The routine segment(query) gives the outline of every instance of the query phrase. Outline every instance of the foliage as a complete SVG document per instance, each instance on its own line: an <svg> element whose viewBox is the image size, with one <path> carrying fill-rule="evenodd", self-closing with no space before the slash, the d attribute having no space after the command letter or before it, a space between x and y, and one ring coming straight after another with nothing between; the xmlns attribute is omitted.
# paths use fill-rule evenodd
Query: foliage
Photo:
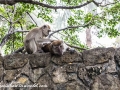
<svg viewBox="0 0 120 90"><path fill-rule="evenodd" d="M62 32L62 33L67 35L61 38L65 40L65 41L73 45L78 46L85 48L87 47L79 41L79 34L77 33L81 33L86 28L90 27L95 26L99 29L98 33L98 37L102 37L103 35L107 35L110 37L114 37L119 36L120 32L119 31L116 27L119 23L120 19L120 2L117 0L113 0L118 3L113 4L106 6L108 5L101 7L100 5L99 7L102 12L98 14L96 14L92 13L96 11L96 7L94 10L93 8L93 12L84 12L86 11L82 8L76 9L72 9L70 10L71 14L69 18L64 21L68 23L67 24L68 26L72 26L83 25L88 23L88 25L81 27L68 29ZM54 18L55 17L51 14L55 10L37 5L22 3L18 3L16 4L11 6L7 5L0 5L0 18L1 22L0 27L0 42L4 36L8 33L11 26L13 27L12 31L19 29L25 28L28 30L29 30L34 27L37 26L33 20L32 20L28 14L35 13L36 17L39 18L40 18L47 22L52 23ZM5 53L7 54L14 51L15 50L22 46L23 46L23 40L24 36L22 36L26 33L23 33L19 32L19 33L12 34L10 39L5 46ZM64 5L65 6L76 6L82 4L89 0L61 0L61 1ZM38 0L42 3L45 3L49 5L53 5L55 6L57 2L57 0ZM11 23L12 21L12 25Z"/></svg>
<svg viewBox="0 0 120 90"><path fill-rule="evenodd" d="M49 13L52 11L46 8L41 8L37 6L30 4L20 3L18 4L17 4L13 6L5 5L7 6L1 5L0 10L0 15L4 16L4 18L1 17L1 20L3 20L2 23L3 23L0 28L0 40L2 40L5 35L6 35L8 31L10 26L10 22L14 22L16 23L12 24L12 26L14 29L13 31L21 28L22 29L24 27L28 30L34 27L36 27L36 25L31 21L28 18L27 12L30 13L31 13L35 10L39 9L40 11L38 14L38 18L40 17L44 19L46 21L52 22L52 18L49 15ZM7 54L12 52L23 46L23 38L24 38L22 33L14 33L16 34L12 35L10 39L5 46L5 53ZM5 17L8 20L10 21L5 21ZM41 11L42 11L44 12L41 13ZM18 22L15 22L16 21Z"/></svg>

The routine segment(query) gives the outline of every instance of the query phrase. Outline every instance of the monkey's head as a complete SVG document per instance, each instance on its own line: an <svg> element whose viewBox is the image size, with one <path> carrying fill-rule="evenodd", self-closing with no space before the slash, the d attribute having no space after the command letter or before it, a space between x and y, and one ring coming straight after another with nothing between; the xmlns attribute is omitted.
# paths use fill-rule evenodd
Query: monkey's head
<svg viewBox="0 0 120 90"><path fill-rule="evenodd" d="M46 37L50 34L48 33L51 32L50 26L48 25L43 25L41 28L44 36Z"/></svg>
<svg viewBox="0 0 120 90"><path fill-rule="evenodd" d="M57 40L56 40L52 42L51 45L51 50L52 54L60 56L63 55L64 48L63 43L63 41Z"/></svg>

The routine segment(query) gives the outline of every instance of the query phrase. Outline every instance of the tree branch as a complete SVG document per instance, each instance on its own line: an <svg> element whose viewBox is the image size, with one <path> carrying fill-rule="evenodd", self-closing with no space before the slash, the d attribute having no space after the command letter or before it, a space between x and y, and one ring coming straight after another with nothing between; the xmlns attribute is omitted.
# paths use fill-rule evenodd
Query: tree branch
<svg viewBox="0 0 120 90"><path fill-rule="evenodd" d="M10 22L8 19L1 15L0 16L0 17L4 18L6 21Z"/></svg>
<svg viewBox="0 0 120 90"><path fill-rule="evenodd" d="M12 34L16 33L17 32L30 32L26 30L26 31L17 30L15 31L10 33L6 35L5 35L0 44L1 48L5 45L10 38Z"/></svg>
<svg viewBox="0 0 120 90"><path fill-rule="evenodd" d="M2 4L6 4L13 5L19 2L22 2L31 4L35 5L39 5L43 7L54 9L73 9L80 8L87 5L92 2L94 1L90 0L80 5L76 6L54 6L42 3L37 1L29 0L0 0L1 5Z"/></svg>
<svg viewBox="0 0 120 90"><path fill-rule="evenodd" d="M48 8L55 9L75 9L80 8L89 4L92 2L97 6L99 6L103 7L108 5L117 3L118 2L106 4L104 5L100 5L103 3L99 3L94 0L90 0L80 5L76 6L54 6L43 3L37 1L29 0L0 0L0 4L4 4L13 5L20 2L27 3L35 5L37 5Z"/></svg>
<svg viewBox="0 0 120 90"><path fill-rule="evenodd" d="M46 4L35 1L32 1L31 4L38 5L42 6L43 7L54 9L73 9L80 8L87 5L93 1L91 0L89 1L88 1L83 4L76 6L53 6Z"/></svg>
<svg viewBox="0 0 120 90"><path fill-rule="evenodd" d="M0 0L0 4L4 4L7 5L5 4L12 5L13 5L19 2L29 3L33 0Z"/></svg>
<svg viewBox="0 0 120 90"><path fill-rule="evenodd" d="M30 12L26 12L36 25L37 26L38 26L34 19L33 18L29 13Z"/></svg>
<svg viewBox="0 0 120 90"><path fill-rule="evenodd" d="M118 2L113 2L115 3L110 3L103 5L99 5L102 7L104 7L112 4L116 4Z"/></svg>
<svg viewBox="0 0 120 90"><path fill-rule="evenodd" d="M98 8L99 6L104 7L112 4L116 4L118 2L109 3L102 5L103 1L99 3L94 0L93 1L93 2Z"/></svg>
<svg viewBox="0 0 120 90"><path fill-rule="evenodd" d="M13 24L17 22L19 22L19 20L20 20L24 17L24 13L23 12L22 16L15 21L14 20Z"/></svg>
<svg viewBox="0 0 120 90"><path fill-rule="evenodd" d="M74 26L69 26L65 28L54 31L48 36L49 38L54 34L56 33L64 30L76 28L88 26L91 22L92 21L88 22L88 23L84 25Z"/></svg>
<svg viewBox="0 0 120 90"><path fill-rule="evenodd" d="M73 48L75 48L81 50L87 50L87 49L76 46L71 45L67 43L65 44Z"/></svg>

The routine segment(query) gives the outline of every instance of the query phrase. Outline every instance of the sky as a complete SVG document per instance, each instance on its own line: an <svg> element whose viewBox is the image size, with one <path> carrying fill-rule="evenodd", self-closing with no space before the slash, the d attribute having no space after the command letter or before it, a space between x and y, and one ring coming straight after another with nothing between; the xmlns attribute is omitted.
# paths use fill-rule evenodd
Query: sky
<svg viewBox="0 0 120 90"><path fill-rule="evenodd" d="M114 47L113 43L115 43L116 38L110 38L107 36L106 36L99 38L95 35L92 33L91 32L92 40L92 48L99 47ZM84 43L85 43L86 39L86 35L85 31L81 33L79 33L80 39L81 42Z"/></svg>

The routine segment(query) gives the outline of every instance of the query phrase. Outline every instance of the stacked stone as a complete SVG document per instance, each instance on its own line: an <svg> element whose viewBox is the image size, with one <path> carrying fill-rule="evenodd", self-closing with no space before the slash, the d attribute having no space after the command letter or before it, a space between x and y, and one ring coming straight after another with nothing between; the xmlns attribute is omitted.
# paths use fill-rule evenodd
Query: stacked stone
<svg viewBox="0 0 120 90"><path fill-rule="evenodd" d="M76 52L71 54L70 52L66 52L63 56L53 56L52 57L50 53L30 54L15 54L9 55L2 57L0 57L0 82L1 88L0 90L120 90L120 79L119 81L120 73L120 48L116 49L112 48L94 48L96 49L86 50L82 52ZM3 87L1 86L6 84L7 85L18 85L15 87Z"/></svg>

